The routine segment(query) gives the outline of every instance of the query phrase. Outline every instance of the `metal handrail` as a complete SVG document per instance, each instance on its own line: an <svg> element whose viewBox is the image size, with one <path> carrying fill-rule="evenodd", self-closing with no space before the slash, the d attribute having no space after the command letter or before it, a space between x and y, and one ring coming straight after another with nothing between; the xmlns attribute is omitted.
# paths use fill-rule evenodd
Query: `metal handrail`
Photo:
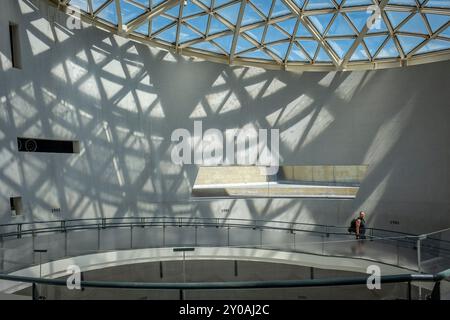
<svg viewBox="0 0 450 320"><path fill-rule="evenodd" d="M295 222L290 222L275 220L232 218L185 217L175 216L170 217L166 216L148 216L144 217L122 217L100 218L93 218L58 220L22 222L16 223L1 224L0 229L15 226L15 231L5 232L0 232L0 240L9 237L15 237L19 238L24 235L77 230L114 227L153 226L165 226L169 225L190 226L250 227L255 228L277 230L285 230L293 232L305 232L322 234L327 235L344 235L348 234L347 227L330 225ZM387 237L377 237L372 234L379 232L392 234L392 239L396 236L405 240L416 240L426 238L449 246L450 253L450 241L433 238L429 236L435 234L436 232L418 235L377 228L366 228L368 236L368 238L380 240ZM40 224L55 224L55 226L44 227L40 228L34 226ZM35 228L24 229L24 226L30 226L31 224ZM88 224L87 223L75 224L77 222L93 222ZM310 229L300 228L306 226L315 228ZM286 226L270 226L275 224L280 224ZM119 220L128 222L121 222L117 223ZM440 245L438 248L443 249Z"/></svg>
<svg viewBox="0 0 450 320"><path fill-rule="evenodd" d="M207 227L236 228L252 228L250 229L284 231L294 234L294 240L296 233L312 234L322 236L321 244L329 243L350 242L359 240L341 239L336 238L327 240L330 236L348 236L347 227L334 226L317 224L289 222L276 220L255 220L239 218L215 218L168 216L147 216L141 217L97 218L59 220L11 223L0 225L0 254L3 250L5 239L12 237L22 238L24 236L34 237L39 234L58 233L67 233L72 231L89 230L98 230L110 228L131 228L131 232L138 227L166 227L170 226L187 227ZM422 253L445 259L450 259L450 241L429 238L428 235L416 235L374 228L367 228L367 241L372 241L393 243L397 248L397 266L399 259L398 248L417 250L417 272L422 273L421 262ZM9 228L10 232L2 232L2 228ZM423 242L424 239L431 239L431 242ZM421 252L420 248L426 250ZM294 251L297 251L294 244ZM29 228L22 227L27 225Z"/></svg>
<svg viewBox="0 0 450 320"><path fill-rule="evenodd" d="M302 287L338 286L367 284L368 277L362 276L360 277L326 278L320 279L292 280L258 281L205 282L161 283L137 282L115 281L88 281L80 280L80 287L130 289L187 289L191 290L208 289L238 289L261 288L279 288ZM380 276L380 283L421 282L436 282L444 280L450 276L450 269L436 274L404 274ZM0 274L0 279L17 282L32 283L60 286L67 286L67 280L29 277Z"/></svg>
<svg viewBox="0 0 450 320"><path fill-rule="evenodd" d="M212 221L216 223L222 222L222 224L228 224L227 221L245 222L249 222L253 225L258 224L258 227L264 227L264 224L284 224L294 226L307 226L328 229L333 228L346 230L349 226L339 226L331 225L296 222L290 222L278 220L249 219L237 218L221 218L174 216L140 216L136 217L120 217L98 218L63 219L43 221L32 221L12 223L0 224L0 228L12 226L19 226L55 223L68 225L68 223L75 222L95 221L95 224L102 223L102 221L131 220L135 220L139 225L142 219L162 220L169 222L189 221L196 220ZM401 235L413 238L432 235L443 230L424 234L412 234L396 231L378 228L366 228L367 231L377 231L395 234L401 236ZM450 244L450 241L435 239L441 241L446 242ZM5 235L0 233L0 237ZM52 228L57 230L57 227ZM445 231L450 229L444 229Z"/></svg>

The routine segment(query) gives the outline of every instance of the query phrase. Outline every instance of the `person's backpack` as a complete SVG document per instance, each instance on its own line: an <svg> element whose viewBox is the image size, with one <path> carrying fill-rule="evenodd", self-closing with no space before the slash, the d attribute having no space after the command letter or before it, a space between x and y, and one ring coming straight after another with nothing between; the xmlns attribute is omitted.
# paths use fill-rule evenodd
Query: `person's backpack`
<svg viewBox="0 0 450 320"><path fill-rule="evenodd" d="M352 220L349 229L348 227L348 232L352 233L353 231L353 233L356 232L356 222L358 218L356 218Z"/></svg>

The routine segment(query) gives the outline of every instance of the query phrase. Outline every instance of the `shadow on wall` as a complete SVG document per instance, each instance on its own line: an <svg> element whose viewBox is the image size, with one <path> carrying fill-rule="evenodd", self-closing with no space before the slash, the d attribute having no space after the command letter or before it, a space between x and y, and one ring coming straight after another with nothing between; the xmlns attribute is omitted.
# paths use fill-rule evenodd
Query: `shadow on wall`
<svg viewBox="0 0 450 320"><path fill-rule="evenodd" d="M449 224L450 130L446 101L450 100L448 62L398 69L377 71L313 73L293 73L246 67L233 67L190 59L144 46L87 26L71 30L66 27L66 16L40 1L9 1L0 15L3 29L10 16L19 20L23 63L22 71L10 68L8 43L1 42L0 106L0 162L1 222L9 222L9 197L15 195L24 197L24 220L43 220L52 218L52 208L61 208L61 218L72 218L156 214L161 215L228 216L261 219L273 219L346 225L357 210L364 209L369 212L368 220L372 227L390 227L389 220L400 220L399 229L410 232L425 232ZM202 120L203 128L232 129L248 126L280 129L281 163L287 165L369 165L369 172L355 201L281 199L189 201L197 170L197 166L177 166L171 160L171 133L179 127L193 131L193 120ZM81 148L79 155L35 154L18 153L15 141L18 136L80 140Z"/></svg>

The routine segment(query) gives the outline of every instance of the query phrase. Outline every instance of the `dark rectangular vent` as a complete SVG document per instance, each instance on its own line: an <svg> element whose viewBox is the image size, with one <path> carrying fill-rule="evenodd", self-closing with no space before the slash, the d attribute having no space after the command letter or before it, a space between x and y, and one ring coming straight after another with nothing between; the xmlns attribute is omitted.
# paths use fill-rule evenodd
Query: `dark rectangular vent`
<svg viewBox="0 0 450 320"><path fill-rule="evenodd" d="M65 140L58 140L40 139L19 137L17 139L18 147L18 151L23 152L30 152L53 153L80 153L80 146L79 141Z"/></svg>
<svg viewBox="0 0 450 320"><path fill-rule="evenodd" d="M14 68L21 69L22 67L21 60L20 43L20 39L19 28L17 24L10 22L9 27L10 43L11 57L12 65Z"/></svg>
<svg viewBox="0 0 450 320"><path fill-rule="evenodd" d="M22 214L22 198L20 197L10 197L10 208L13 216L20 215Z"/></svg>

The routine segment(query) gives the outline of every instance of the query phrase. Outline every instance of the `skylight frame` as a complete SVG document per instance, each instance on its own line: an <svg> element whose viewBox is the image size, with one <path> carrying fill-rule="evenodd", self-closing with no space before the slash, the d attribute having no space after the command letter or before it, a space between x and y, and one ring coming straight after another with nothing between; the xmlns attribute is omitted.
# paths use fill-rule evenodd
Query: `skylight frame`
<svg viewBox="0 0 450 320"><path fill-rule="evenodd" d="M176 0L165 0L151 9L134 0L107 0L94 11L91 0L87 0L88 11L84 11L70 5L70 1L47 0L69 14L81 13L82 20L119 35L125 35L131 39L185 55L228 64L258 66L269 69L281 69L297 71L364 70L406 66L450 59L450 39L443 34L450 27L450 8L427 7L428 0L422 3L416 0L416 6L394 4L390 4L390 0L370 0L381 8L381 17L388 30L367 34L366 26L360 31L346 13L351 12L362 12L367 9L367 5L345 7L345 0L339 5L337 1L332 0L333 8L307 10L305 2L302 8L298 7L293 0L271 0L268 17L250 0L232 0L215 7L215 0L211 0L211 8L198 0L187 0L188 5L194 4L204 11L184 16L183 13L184 1ZM311 33L311 39L319 43L313 58L298 42L297 32L300 27ZM332 35L327 34L338 15L342 16L355 34ZM121 5L124 1L146 11L125 24L122 20ZM376 52L374 56L370 55L369 49L363 39L375 35L387 35L385 42ZM353 40L352 44L348 50L339 56L327 41L340 39ZM430 43L434 40L449 41L449 49L417 54ZM98 15L114 2L116 7L118 25L102 19ZM311 21L312 17L323 14L332 14L332 18L321 33ZM401 30L412 19L419 19L426 28L427 34ZM381 58L377 56L390 39L392 39L399 56L395 57ZM448 22L433 31L426 13L449 17ZM242 25L246 5L264 19L247 25ZM158 16L169 18L174 21L153 34L151 20ZM398 36L415 37L419 44L412 49L405 50L399 40ZM237 13L237 24L233 24L221 15L220 10L233 7ZM207 25L204 33L188 22L200 16L207 16ZM403 12L409 15L394 27L386 12ZM286 37L270 42L264 41L271 26ZM175 41L171 42L158 38L159 34L176 26ZM213 40L231 34L231 50L227 51ZM192 47L192 46L208 40L213 47L218 48L224 54ZM283 58L271 50L269 46L285 43L289 46ZM181 41L180 33L183 25L199 36L185 41ZM289 57L294 47L301 51L306 58L306 61L290 61ZM277 24L291 19L295 19L295 26L291 35ZM364 49L368 59L355 61L350 60L355 52L361 45ZM236 45L240 37L255 46L236 53ZM259 50L273 60L243 57L243 54ZM228 29L214 33L210 33L212 19L216 19ZM291 12L275 17L271 16L275 5L283 5ZM261 42L246 33L263 27L263 32ZM316 57L322 47L331 62L319 62ZM134 31L143 24L148 25L148 36ZM170 16L165 12L178 6L179 10L178 17ZM419 43L419 38L424 39Z"/></svg>

